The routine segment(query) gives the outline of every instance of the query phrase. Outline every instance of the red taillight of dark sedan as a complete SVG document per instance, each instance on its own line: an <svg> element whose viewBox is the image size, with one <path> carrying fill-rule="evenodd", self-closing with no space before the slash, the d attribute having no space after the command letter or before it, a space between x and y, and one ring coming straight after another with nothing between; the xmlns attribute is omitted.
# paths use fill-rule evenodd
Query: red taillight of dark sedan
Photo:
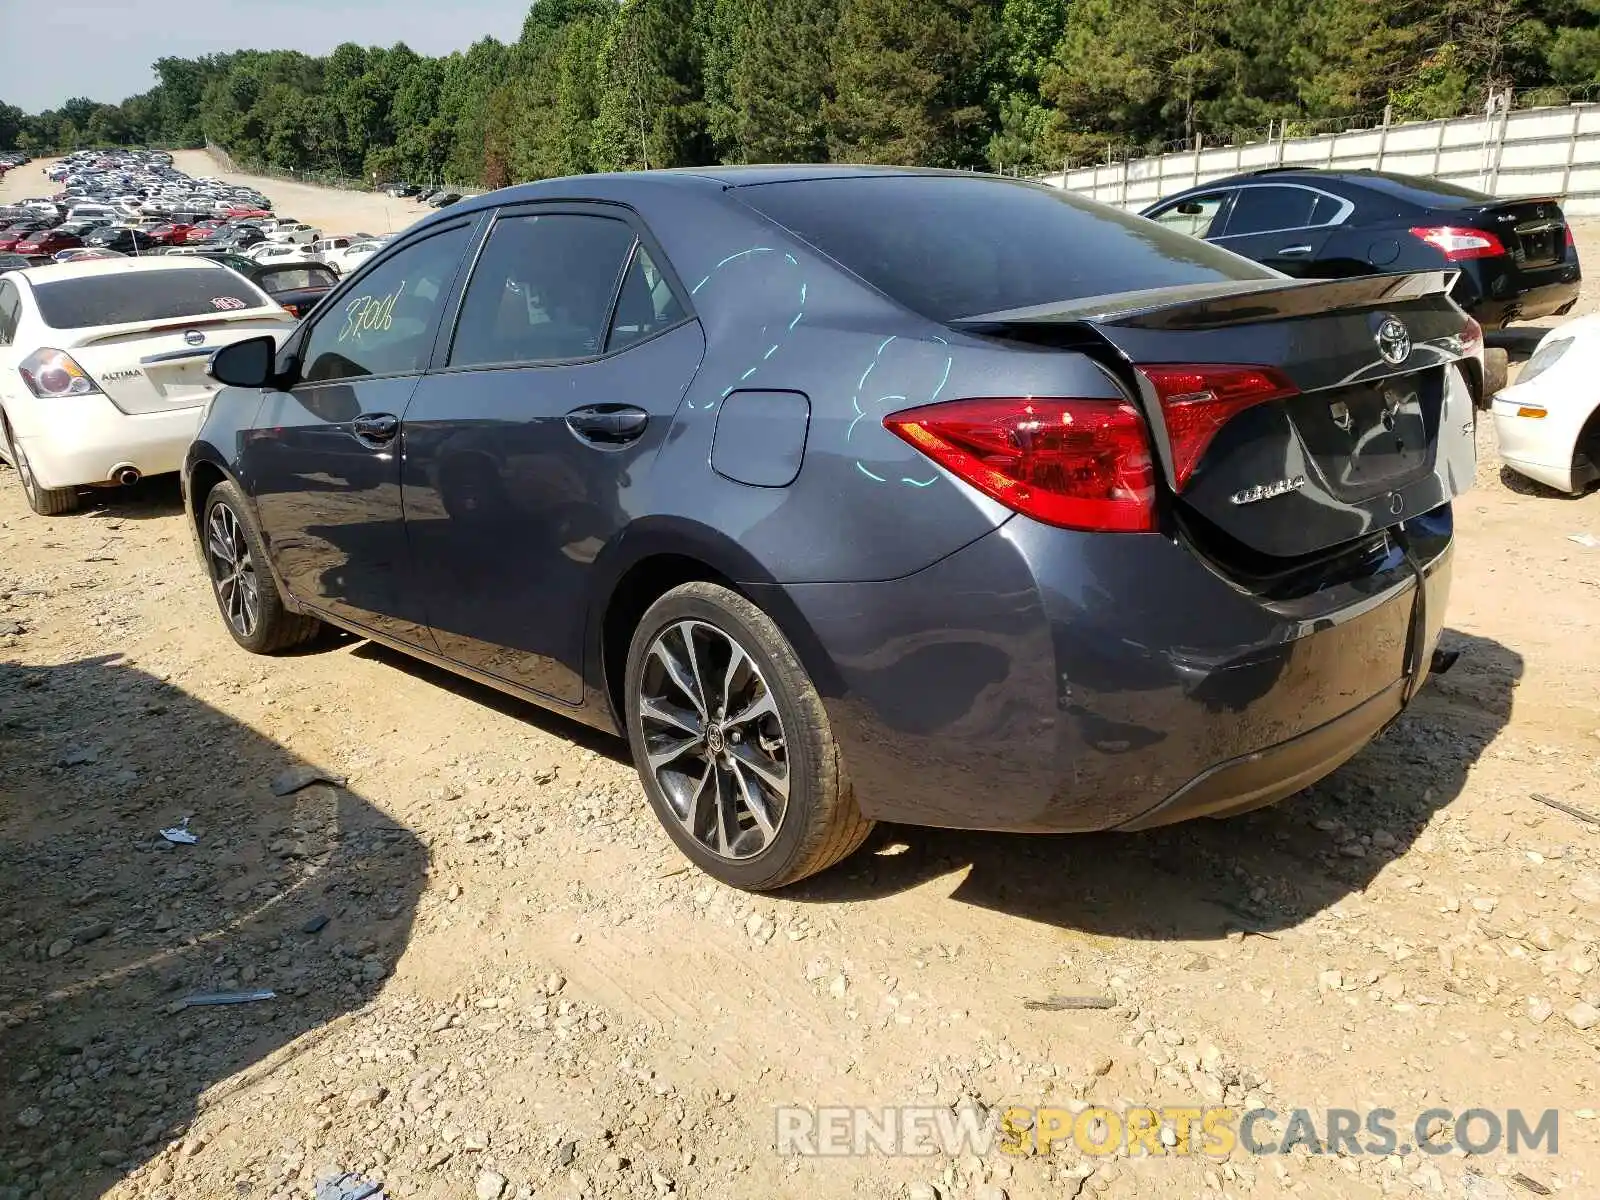
<svg viewBox="0 0 1600 1200"><path fill-rule="evenodd" d="M1412 235L1440 250L1448 262L1505 256L1507 252L1503 243L1492 232L1468 227L1438 226L1434 227L1414 227L1409 230Z"/></svg>
<svg viewBox="0 0 1600 1200"><path fill-rule="evenodd" d="M1016 511L1051 525L1088 531L1147 532L1157 528L1154 468L1146 420L1131 404L1113 399L1030 398L957 400L892 414L883 421L886 427L958 477ZM1177 490L1181 492L1218 431L1232 418L1249 407L1298 394L1293 384L1272 368L1223 365L1180 365L1139 367L1155 391L1169 435Z"/></svg>

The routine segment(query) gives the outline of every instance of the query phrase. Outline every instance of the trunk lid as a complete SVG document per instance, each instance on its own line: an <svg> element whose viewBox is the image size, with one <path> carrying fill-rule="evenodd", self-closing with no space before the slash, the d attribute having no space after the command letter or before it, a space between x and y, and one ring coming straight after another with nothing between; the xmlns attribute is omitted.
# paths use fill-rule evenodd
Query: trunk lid
<svg viewBox="0 0 1600 1200"><path fill-rule="evenodd" d="M1567 245L1567 224L1558 202L1551 197L1499 202L1484 206L1476 211L1474 222L1478 227L1494 233L1518 268L1535 271L1563 264L1571 251Z"/></svg>
<svg viewBox="0 0 1600 1200"><path fill-rule="evenodd" d="M1467 319L1447 297L1455 273L1439 271L1330 281L1232 281L1109 296L973 317L953 323L973 332L1085 350L1107 362L1139 400L1180 518L1232 559L1293 560L1326 553L1436 507L1470 487L1474 466L1472 405L1457 362L1466 352L1461 339Z"/></svg>
<svg viewBox="0 0 1600 1200"><path fill-rule="evenodd" d="M128 414L147 414L201 406L221 387L205 372L212 353L227 344L269 332L281 339L296 327L292 318L277 309L255 310L223 318L210 316L82 329L59 345L81 366L119 410Z"/></svg>

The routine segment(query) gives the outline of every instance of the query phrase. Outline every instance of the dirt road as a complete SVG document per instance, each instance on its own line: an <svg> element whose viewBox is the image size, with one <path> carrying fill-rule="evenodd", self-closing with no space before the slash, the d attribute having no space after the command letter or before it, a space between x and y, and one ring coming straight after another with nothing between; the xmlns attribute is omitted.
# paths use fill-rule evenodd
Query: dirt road
<svg viewBox="0 0 1600 1200"><path fill-rule="evenodd" d="M1446 644L1463 656L1380 741L1315 789L1253 816L1132 836L1021 838L887 828L844 867L773 898L751 899L687 870L648 812L622 747L540 711L348 638L279 661L248 657L223 633L170 482L154 480L65 519L31 516L12 475L0 472L0 1197L302 1198L339 1170L383 1180L388 1197L960 1198L1445 1196L1470 1200L1600 1195L1600 978L1600 832L1528 797L1538 791L1600 814L1600 647L1593 635L1600 555L1567 535L1600 532L1600 495L1573 501L1504 485L1486 428L1477 488L1457 506L1459 542ZM1392 1108L1405 1152L1094 1156L1068 1144L1053 1154L809 1157L777 1153L778 1105L938 1107L1216 1105L1275 1110L1255 1140L1278 1142L1295 1110ZM1559 1108L1559 1154L1427 1153L1411 1145L1419 1112ZM288 767L310 764L345 779L275 796L271 783ZM186 996L267 988L275 998L238 1006L179 1008ZM261 182L292 215L313 219L313 201ZM158 832L186 820L198 843L172 846ZM1112 1007L1060 1010L1049 998L1087 995ZM1454 1132L1432 1120L1428 1152L1449 1147Z"/></svg>

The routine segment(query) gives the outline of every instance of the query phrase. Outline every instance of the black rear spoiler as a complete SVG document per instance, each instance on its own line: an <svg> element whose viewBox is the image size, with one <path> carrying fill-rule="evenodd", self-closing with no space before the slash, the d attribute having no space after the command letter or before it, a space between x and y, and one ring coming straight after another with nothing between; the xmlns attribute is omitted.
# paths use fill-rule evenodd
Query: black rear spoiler
<svg viewBox="0 0 1600 1200"><path fill-rule="evenodd" d="M949 321L952 327L978 333L1017 325L1059 325L1084 323L1146 329L1197 330L1324 314L1333 311L1370 308L1448 294L1460 273L1456 269L1373 275L1333 280L1267 279L1226 281L1149 289L1084 298L980 314Z"/></svg>

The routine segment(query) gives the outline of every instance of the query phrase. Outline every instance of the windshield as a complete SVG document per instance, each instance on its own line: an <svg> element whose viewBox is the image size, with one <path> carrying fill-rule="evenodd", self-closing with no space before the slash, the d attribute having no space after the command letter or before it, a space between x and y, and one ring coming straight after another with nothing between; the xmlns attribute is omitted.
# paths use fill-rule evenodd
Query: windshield
<svg viewBox="0 0 1600 1200"><path fill-rule="evenodd" d="M744 186L735 195L906 307L939 322L1003 310L1113 293L1189 284L1274 278L1276 272L1155 223L1051 188L988 177L952 175L863 175Z"/></svg>
<svg viewBox="0 0 1600 1200"><path fill-rule="evenodd" d="M41 317L47 326L66 329L188 317L210 316L265 306L271 303L244 278L228 270L206 268L190 270L165 270L88 276L36 284L34 290Z"/></svg>

